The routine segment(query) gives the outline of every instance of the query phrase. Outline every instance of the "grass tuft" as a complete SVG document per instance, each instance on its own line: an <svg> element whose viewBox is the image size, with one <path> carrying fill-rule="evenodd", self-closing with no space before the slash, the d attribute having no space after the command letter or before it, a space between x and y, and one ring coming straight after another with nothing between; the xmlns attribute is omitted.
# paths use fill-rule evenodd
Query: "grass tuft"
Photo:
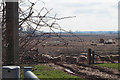
<svg viewBox="0 0 120 80"><path fill-rule="evenodd" d="M120 70L120 63L106 63L102 64L94 64L95 66L99 66L104 67L116 69Z"/></svg>
<svg viewBox="0 0 120 80"><path fill-rule="evenodd" d="M65 72L60 70L56 70L51 67L44 65L31 65L32 69L33 69L33 73L41 80L86 80L81 78L80 77L71 75L66 73ZM27 64L26 66L28 66ZM24 66L25 66L25 65L24 64Z"/></svg>

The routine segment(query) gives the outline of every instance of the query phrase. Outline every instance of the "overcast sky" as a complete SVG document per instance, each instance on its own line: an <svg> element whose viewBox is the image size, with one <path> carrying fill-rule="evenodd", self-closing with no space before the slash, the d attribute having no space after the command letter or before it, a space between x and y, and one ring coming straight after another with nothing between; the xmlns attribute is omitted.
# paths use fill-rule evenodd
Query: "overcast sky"
<svg viewBox="0 0 120 80"><path fill-rule="evenodd" d="M50 9L50 8L54 8L53 9L52 13L54 14L58 13L57 14L58 17L71 16L76 16L76 18L68 19L63 20L58 23L62 26L61 27L67 30L78 31L76 30L81 31L107 31L111 30L109 31L116 30L117 32L118 28L118 1L120 0L42 0L45 2L45 6Z"/></svg>
<svg viewBox="0 0 120 80"><path fill-rule="evenodd" d="M45 2L44 6L48 8L49 9L53 8L52 12L51 12L53 15L57 13L57 17L74 16L76 16L76 18L62 20L58 22L61 26L62 28L66 30L79 31L117 31L118 29L118 1L120 0L41 0ZM40 9L41 6L43 6L43 4L38 4L37 3L36 8ZM32 1L36 1L34 0L29 0Z"/></svg>

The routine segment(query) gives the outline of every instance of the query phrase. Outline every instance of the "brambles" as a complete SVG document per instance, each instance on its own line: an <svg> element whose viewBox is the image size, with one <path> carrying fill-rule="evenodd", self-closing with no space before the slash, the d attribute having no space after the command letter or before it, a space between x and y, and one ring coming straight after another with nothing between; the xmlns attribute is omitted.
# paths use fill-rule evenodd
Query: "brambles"
<svg viewBox="0 0 120 80"><path fill-rule="evenodd" d="M67 46L68 44L67 40L65 40L65 39L61 37L61 32L66 32L75 36L81 41L81 39L72 33L61 28L59 24L56 22L63 19L72 18L76 16L60 17L59 19L56 14L53 16L51 16L51 13L52 9L47 9L47 8L43 6L38 10L36 7L37 3L45 4L44 2L40 1L37 0L36 2L32 2L28 0L24 1L25 0L20 0L19 3L19 26L17 26L19 29L19 51L20 49L19 53L28 53L31 49L36 48L37 45L43 45L42 43L46 40L54 36L51 35L56 35L57 37L61 39L61 40L64 44L64 46ZM5 57L6 49L8 44L6 38L6 34L7 36L6 31L6 5L3 1L0 5L0 12L2 19L2 23L1 21L2 26L3 36L3 51ZM47 28L49 32L45 33L47 32L42 28ZM60 32L56 32L56 30L58 31ZM38 38L36 39L33 38ZM45 31L42 31L43 30Z"/></svg>

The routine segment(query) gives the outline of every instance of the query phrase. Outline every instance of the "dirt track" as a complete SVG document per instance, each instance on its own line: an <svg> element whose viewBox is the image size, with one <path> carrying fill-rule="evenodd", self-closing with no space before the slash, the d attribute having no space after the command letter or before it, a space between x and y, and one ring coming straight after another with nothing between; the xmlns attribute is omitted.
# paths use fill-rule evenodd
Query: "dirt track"
<svg viewBox="0 0 120 80"><path fill-rule="evenodd" d="M96 66L92 66L79 64L63 64L57 63L53 64L50 64L48 65L54 68L58 68L61 69L65 71L65 69L67 69L73 72L73 73L66 72L73 75L80 76L82 78L84 78L90 80L120 80L120 78L119 71L118 71L114 69L100 67Z"/></svg>

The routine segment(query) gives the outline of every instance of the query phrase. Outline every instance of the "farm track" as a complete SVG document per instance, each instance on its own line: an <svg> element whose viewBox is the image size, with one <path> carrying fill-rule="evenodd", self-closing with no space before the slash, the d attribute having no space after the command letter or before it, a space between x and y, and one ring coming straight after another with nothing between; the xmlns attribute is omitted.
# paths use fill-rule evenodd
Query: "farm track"
<svg viewBox="0 0 120 80"><path fill-rule="evenodd" d="M89 67L94 69L98 69L98 70L108 74L114 75L112 74L119 76L120 78L120 75L118 71L118 70L108 68L96 66L86 65L80 64L76 64L79 66Z"/></svg>
<svg viewBox="0 0 120 80"><path fill-rule="evenodd" d="M84 78L90 80L120 80L120 76L118 71L116 70L111 69L107 68L100 67L96 66L85 65L81 64L67 64L55 63L55 64L60 66L66 69L68 69L72 71L74 73L76 74L74 75L81 76L79 77Z"/></svg>

